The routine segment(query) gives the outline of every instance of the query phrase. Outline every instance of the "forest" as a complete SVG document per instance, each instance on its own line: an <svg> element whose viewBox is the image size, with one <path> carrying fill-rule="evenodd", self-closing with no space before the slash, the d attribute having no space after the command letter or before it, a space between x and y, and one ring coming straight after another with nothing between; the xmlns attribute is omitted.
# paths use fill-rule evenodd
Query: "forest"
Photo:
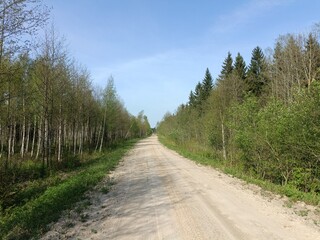
<svg viewBox="0 0 320 240"><path fill-rule="evenodd" d="M319 25L315 25L307 34L288 34L279 36L276 40L274 47L264 51L258 46L252 50L251 59L248 65L239 52L234 57L228 52L219 75L214 81L208 68L203 80L198 83L190 94L188 102L179 106L175 113L167 113L159 124L157 130L164 142L169 142L188 152L207 157L210 161L215 162L242 175L249 176L277 185L319 197L320 189L320 59Z"/></svg>
<svg viewBox="0 0 320 240"><path fill-rule="evenodd" d="M106 154L106 160L115 158L108 154L125 141L136 138L144 137L150 133L151 129L147 118L142 110L136 117L129 113L117 92L113 77L109 77L104 88L93 86L89 71L72 57L68 52L65 39L59 36L54 26L48 27L48 23L50 19L50 9L43 4L41 0L6 0L0 2L0 230L0 238L4 237L15 226L19 228L13 238L20 236L24 239L30 237L31 227L17 224L22 219L29 224L34 223L34 228L38 230L42 220L45 224L58 217L54 214L65 208L77 200L75 196L81 196L88 186L97 182L107 171L116 164L114 160L106 161L99 171L88 170L87 167L100 166L100 158ZM35 204L44 206L42 216L31 202L46 192L47 187L57 186L61 183L66 183L65 187L60 187L61 194L52 189L51 195ZM91 177L83 175L77 175L79 170L91 172ZM77 178L70 181L69 185L65 182L70 176ZM48 208L53 212L47 222ZM31 212L40 214L33 219ZM47 201L52 201L51 205L44 205ZM25 207L26 202L31 206ZM121 154L116 153L119 159ZM61 197L55 200L57 196Z"/></svg>
<svg viewBox="0 0 320 240"><path fill-rule="evenodd" d="M113 77L106 78L106 85L104 89L92 86L92 80L87 69L77 62L69 55L63 38L58 36L54 27L49 27L38 42L29 42L28 36L37 32L46 25L49 15L49 10L38 1L2 1L0 7L0 17L4 21L1 26L2 32L0 39L0 72L1 76L0 95L0 181L5 181L6 171L17 168L29 161L40 163L43 170L58 167L68 161L69 157L81 156L86 152L99 151L117 142L125 139L143 136L150 132L150 126L147 118L142 110L137 116L131 115L126 109L116 90Z"/></svg>

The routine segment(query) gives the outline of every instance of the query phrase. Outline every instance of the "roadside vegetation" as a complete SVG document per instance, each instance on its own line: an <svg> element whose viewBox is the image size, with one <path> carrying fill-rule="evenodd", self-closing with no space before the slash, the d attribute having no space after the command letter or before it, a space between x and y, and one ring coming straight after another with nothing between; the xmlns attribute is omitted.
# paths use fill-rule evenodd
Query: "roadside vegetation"
<svg viewBox="0 0 320 240"><path fill-rule="evenodd" d="M221 73L214 82L208 68L203 81L196 85L195 90L190 93L189 101L185 104L180 105L174 114L167 113L157 127L157 131L161 141L184 155L192 158L201 163L220 168L226 172L287 196L294 200L302 200L308 203L316 205L320 205L320 58L319 28L317 24L309 34L287 34L278 38L273 49L268 48L265 54L259 46L253 49L250 62L248 66L239 52L234 60L229 52L222 65Z"/></svg>
<svg viewBox="0 0 320 240"><path fill-rule="evenodd" d="M89 190L105 177L108 172L114 169L117 165L119 161L124 155L134 144L137 140L131 140L123 143L105 152L92 155L83 162L79 162L79 166L61 171L57 171L53 174L47 177L31 181L26 181L21 184L17 184L12 190L18 192L9 198L5 198L6 208L0 216L0 239L29 239L37 236L46 231L47 225L53 221L56 221L60 216L63 210L73 207L79 201L83 198L85 192Z"/></svg>
<svg viewBox="0 0 320 240"><path fill-rule="evenodd" d="M49 222L57 219L61 211L71 206L80 199L84 192L100 181L107 172L113 169L128 147L132 145L132 140L150 135L151 131L147 116L142 111L136 116L129 113L117 93L113 77L106 78L106 87L100 88L92 85L90 75L87 69L76 62L68 52L63 38L59 37L54 27L47 28L47 23L50 18L50 10L39 0L5 0L0 2L1 33L0 38L0 239L27 239L41 232Z"/></svg>

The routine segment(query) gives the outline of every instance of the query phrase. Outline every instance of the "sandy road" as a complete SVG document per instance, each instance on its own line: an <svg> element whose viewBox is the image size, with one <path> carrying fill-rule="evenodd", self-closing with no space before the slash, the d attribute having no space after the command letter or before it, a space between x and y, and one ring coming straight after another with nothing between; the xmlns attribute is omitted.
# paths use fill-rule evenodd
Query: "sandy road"
<svg viewBox="0 0 320 240"><path fill-rule="evenodd" d="M155 135L138 143L136 147L126 156L122 163L113 174L115 184L112 191L107 194L96 194L98 199L87 211L87 221L77 223L66 231L58 234L57 238L90 239L238 239L287 239L298 239L307 240L320 239L320 233L319 229L296 215L288 213L288 209L284 208L279 200L269 200L244 188L240 181L207 167L199 166L162 146ZM54 238L52 232L46 238Z"/></svg>

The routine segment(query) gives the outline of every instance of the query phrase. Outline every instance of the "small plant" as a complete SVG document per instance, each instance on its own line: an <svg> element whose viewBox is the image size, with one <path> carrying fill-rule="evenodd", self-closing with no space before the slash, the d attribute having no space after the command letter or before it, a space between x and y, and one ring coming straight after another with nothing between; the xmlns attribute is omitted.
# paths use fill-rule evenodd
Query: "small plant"
<svg viewBox="0 0 320 240"><path fill-rule="evenodd" d="M304 217L308 215L309 211L307 210L298 210L300 211L296 211L296 214L302 217Z"/></svg>
<svg viewBox="0 0 320 240"><path fill-rule="evenodd" d="M267 191L263 189L261 191L261 195L264 197L268 198L272 198L273 196L273 194L269 191Z"/></svg>
<svg viewBox="0 0 320 240"><path fill-rule="evenodd" d="M318 206L315 210L315 214L318 215L320 215L320 208Z"/></svg>
<svg viewBox="0 0 320 240"><path fill-rule="evenodd" d="M91 229L91 232L95 234L97 234L97 230L95 229Z"/></svg>
<svg viewBox="0 0 320 240"><path fill-rule="evenodd" d="M80 216L80 220L81 222L85 222L89 219L89 215L87 214L81 214Z"/></svg>
<svg viewBox="0 0 320 240"><path fill-rule="evenodd" d="M292 208L293 206L293 202L289 200L285 202L284 205L284 206L288 208Z"/></svg>
<svg viewBox="0 0 320 240"><path fill-rule="evenodd" d="M82 202L76 207L75 211L79 214L84 210L88 208L89 205L90 207L91 203L88 199Z"/></svg>
<svg viewBox="0 0 320 240"><path fill-rule="evenodd" d="M101 188L101 192L105 194L106 194L110 191L110 187L109 186L105 186Z"/></svg>
<svg viewBox="0 0 320 240"><path fill-rule="evenodd" d="M75 226L75 223L71 222L72 221L68 221L63 225L67 228L71 228Z"/></svg>

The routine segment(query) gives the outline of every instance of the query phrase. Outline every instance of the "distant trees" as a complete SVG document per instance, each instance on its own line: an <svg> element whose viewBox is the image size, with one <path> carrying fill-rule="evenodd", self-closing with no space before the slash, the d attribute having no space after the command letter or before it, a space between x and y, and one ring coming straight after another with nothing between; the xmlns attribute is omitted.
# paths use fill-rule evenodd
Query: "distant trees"
<svg viewBox="0 0 320 240"><path fill-rule="evenodd" d="M320 112L319 96L320 90L320 45L318 32L315 31L307 35L297 34L298 35L289 34L278 38L273 49L269 50L267 57L259 46L253 49L250 63L247 67L243 57L238 53L234 61L230 52L223 62L221 72L206 99L200 97L203 92L203 82L199 82L191 93L188 104L180 106L174 114L165 116L157 130L159 134L173 141L181 147L216 159L220 159L222 164L233 167L243 172L278 184L289 185L302 191L320 193L320 146L318 142L320 130L319 116Z"/></svg>
<svg viewBox="0 0 320 240"><path fill-rule="evenodd" d="M113 78L110 77L104 90L100 92L92 87L89 71L72 61L64 44L64 40L59 37L53 28L46 32L42 41L37 44L37 51L31 48L34 42L25 42L30 34L35 34L46 22L48 15L46 7L42 5L40 0L6 0L0 2L0 187L4 176L13 169L19 169L25 162L32 161L36 164L41 163L42 172L58 167L75 158L82 158L83 154L94 151L100 151L120 141L130 138L146 136L152 132L147 118L142 112L136 117L128 112L117 94Z"/></svg>

